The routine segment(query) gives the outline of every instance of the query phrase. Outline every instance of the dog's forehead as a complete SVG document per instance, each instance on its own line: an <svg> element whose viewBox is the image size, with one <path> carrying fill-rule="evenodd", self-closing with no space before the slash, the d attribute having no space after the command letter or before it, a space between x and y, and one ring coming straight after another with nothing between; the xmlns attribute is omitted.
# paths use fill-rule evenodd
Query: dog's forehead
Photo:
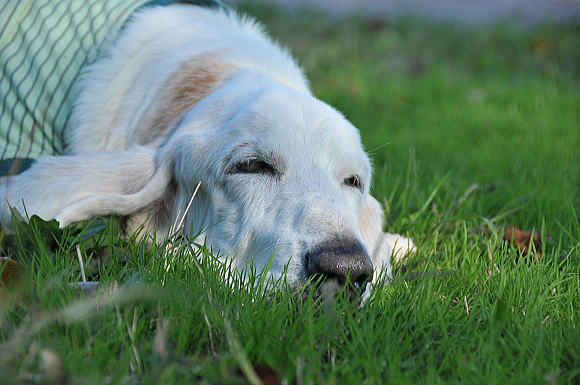
<svg viewBox="0 0 580 385"><path fill-rule="evenodd" d="M230 132L241 139L251 141L273 149L298 155L303 151L310 149L321 155L326 153L339 151L353 156L367 157L363 150L358 130L335 109L308 94L285 89L272 89L260 94L245 106L232 123Z"/></svg>

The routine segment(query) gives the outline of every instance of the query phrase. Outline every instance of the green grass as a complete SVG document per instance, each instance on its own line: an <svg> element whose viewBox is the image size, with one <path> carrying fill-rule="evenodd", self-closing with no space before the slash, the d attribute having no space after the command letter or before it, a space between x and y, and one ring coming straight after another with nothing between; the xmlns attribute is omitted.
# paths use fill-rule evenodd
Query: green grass
<svg viewBox="0 0 580 385"><path fill-rule="evenodd" d="M100 220L58 231L55 224L35 220L5 238L5 251L25 266L17 284L2 291L0 302L0 383L45 383L57 375L44 368L41 351L49 349L59 357L71 384L235 384L252 383L253 367L273 367L288 384L461 384L533 384L576 383L580 377L580 333L577 328L580 299L579 223L578 218L580 175L580 30L576 27L547 27L519 32L506 26L467 31L449 26L407 21L382 26L357 19L332 20L311 13L294 16L263 8L252 10L284 44L289 45L309 74L315 94L339 108L359 129L376 167L374 194L385 204L389 231L405 233L416 240L420 252L405 266L397 266L392 284L378 291L362 309L343 301L325 303L284 290L265 292L262 274L254 277L256 285L245 285L234 277L228 286L221 279L226 269L204 250L193 258L188 246L151 246L132 240L121 240L115 220ZM548 235L540 262L521 256L501 241L502 228L510 223ZM80 244L90 279L119 283L116 290L78 296L67 284L81 280L75 245ZM469 194L464 194L474 182L482 186Z"/></svg>

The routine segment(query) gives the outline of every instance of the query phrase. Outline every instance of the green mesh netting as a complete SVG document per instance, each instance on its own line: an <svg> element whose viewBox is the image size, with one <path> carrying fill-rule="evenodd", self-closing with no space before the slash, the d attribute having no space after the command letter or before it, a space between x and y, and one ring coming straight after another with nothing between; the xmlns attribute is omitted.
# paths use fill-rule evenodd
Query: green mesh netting
<svg viewBox="0 0 580 385"><path fill-rule="evenodd" d="M220 0L42 0L0 0L0 175L14 174L28 167L34 159L42 155L63 154L65 141L63 137L72 105L76 97L74 85L84 67L96 59L101 48L113 39L132 13L141 6L165 5L172 3L183 2L201 5L226 7Z"/></svg>

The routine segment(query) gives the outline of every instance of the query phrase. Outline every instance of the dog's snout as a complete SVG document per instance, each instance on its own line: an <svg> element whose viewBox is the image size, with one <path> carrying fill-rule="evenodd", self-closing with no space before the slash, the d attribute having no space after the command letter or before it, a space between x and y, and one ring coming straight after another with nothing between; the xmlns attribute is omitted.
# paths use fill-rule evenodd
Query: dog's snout
<svg viewBox="0 0 580 385"><path fill-rule="evenodd" d="M372 263L368 255L361 244L355 240L332 240L319 245L306 253L306 268L308 276L321 276L325 279L336 279L341 286L348 282L358 290L364 291L367 283L372 279L373 269Z"/></svg>

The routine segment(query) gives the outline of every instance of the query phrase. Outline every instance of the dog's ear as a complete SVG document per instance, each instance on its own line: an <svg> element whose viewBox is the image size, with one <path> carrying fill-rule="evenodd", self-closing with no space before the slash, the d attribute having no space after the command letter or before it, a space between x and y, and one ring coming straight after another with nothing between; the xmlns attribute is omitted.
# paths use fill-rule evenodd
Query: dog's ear
<svg viewBox="0 0 580 385"><path fill-rule="evenodd" d="M171 180L171 162L162 162L156 165L154 149L136 146L127 150L115 152L103 152L69 156L41 157L30 169L19 175L8 178L0 188L0 198L2 202L2 225L10 224L10 207L14 208L24 215L37 215L45 219L57 219L62 227L94 216L111 214L128 215L144 208L162 199Z"/></svg>
<svg viewBox="0 0 580 385"><path fill-rule="evenodd" d="M391 266L391 260L392 256L399 263L407 254L415 252L416 248L412 240L397 234L387 233L382 231L384 217L382 208L379 202L374 198L367 194L360 213L360 226L363 239L367 246L375 271L375 280L378 274L384 269L389 279L392 273Z"/></svg>

